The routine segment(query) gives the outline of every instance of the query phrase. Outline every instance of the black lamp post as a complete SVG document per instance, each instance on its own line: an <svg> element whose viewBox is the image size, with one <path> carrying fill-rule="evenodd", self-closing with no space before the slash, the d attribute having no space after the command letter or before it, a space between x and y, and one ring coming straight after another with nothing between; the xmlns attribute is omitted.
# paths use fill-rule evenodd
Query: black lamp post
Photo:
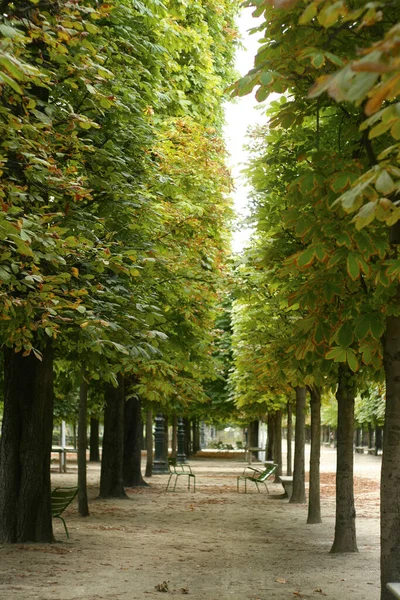
<svg viewBox="0 0 400 600"><path fill-rule="evenodd" d="M153 466L153 474L164 474L169 473L168 459L165 453L165 446L164 442L165 436L164 422L164 418L162 414L158 414L155 418L155 432L154 430L155 448Z"/></svg>
<svg viewBox="0 0 400 600"><path fill-rule="evenodd" d="M187 463L187 458L185 452L185 431L183 419L179 417L178 421L177 442L178 449L177 450L177 463Z"/></svg>

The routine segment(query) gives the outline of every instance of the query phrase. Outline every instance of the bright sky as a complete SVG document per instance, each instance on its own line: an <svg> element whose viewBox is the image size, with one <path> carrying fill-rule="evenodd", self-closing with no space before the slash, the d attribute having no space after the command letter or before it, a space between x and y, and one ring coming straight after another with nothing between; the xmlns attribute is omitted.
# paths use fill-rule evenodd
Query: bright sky
<svg viewBox="0 0 400 600"><path fill-rule="evenodd" d="M227 103L226 108L226 126L224 132L228 150L231 156L229 165L234 179L235 189L233 196L236 210L239 216L245 217L247 213L247 198L248 190L240 173L247 158L247 154L242 146L246 143L246 132L249 125L265 122L265 116L254 108L258 105L253 94L237 99L236 103ZM237 71L243 76L253 67L254 57L258 48L257 39L261 38L261 34L248 35L248 30L257 24L257 20L251 16L252 9L244 9L238 21L240 31L245 48L238 51L235 64ZM234 252L241 252L252 230L245 229L234 233L232 241L232 248Z"/></svg>

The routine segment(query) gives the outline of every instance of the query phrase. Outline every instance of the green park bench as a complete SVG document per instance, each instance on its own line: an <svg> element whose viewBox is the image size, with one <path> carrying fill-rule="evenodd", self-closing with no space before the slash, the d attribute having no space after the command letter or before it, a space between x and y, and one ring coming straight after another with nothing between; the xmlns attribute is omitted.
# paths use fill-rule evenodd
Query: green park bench
<svg viewBox="0 0 400 600"><path fill-rule="evenodd" d="M57 487L52 491L51 496L51 510L53 518L59 518L63 522L66 534L69 540L69 535L66 524L64 519L61 515L65 510L72 502L76 496L78 492L78 487L75 486L71 487Z"/></svg>

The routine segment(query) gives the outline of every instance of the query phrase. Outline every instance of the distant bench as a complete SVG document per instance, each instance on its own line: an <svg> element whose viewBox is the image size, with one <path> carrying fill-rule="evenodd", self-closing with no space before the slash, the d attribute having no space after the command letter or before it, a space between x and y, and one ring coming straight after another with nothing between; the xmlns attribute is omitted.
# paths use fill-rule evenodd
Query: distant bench
<svg viewBox="0 0 400 600"><path fill-rule="evenodd" d="M264 448L256 447L245 447L245 461L247 461L250 465L252 462L252 456L253 452L265 452L265 446Z"/></svg>
<svg viewBox="0 0 400 600"><path fill-rule="evenodd" d="M59 472L62 473L62 472L66 473L67 471L67 455L68 453L72 453L77 454L77 449L75 448L57 447L52 447L51 452L51 454L56 453L58 454L59 468Z"/></svg>
<svg viewBox="0 0 400 600"><path fill-rule="evenodd" d="M376 453L376 448L374 447L368 448L370 447L362 446L356 446L354 449L356 453L363 453L365 452L370 455L375 455Z"/></svg>
<svg viewBox="0 0 400 600"><path fill-rule="evenodd" d="M293 486L293 476L284 476L282 475L278 477L283 487L285 492L285 496L290 500L291 496L292 496Z"/></svg>

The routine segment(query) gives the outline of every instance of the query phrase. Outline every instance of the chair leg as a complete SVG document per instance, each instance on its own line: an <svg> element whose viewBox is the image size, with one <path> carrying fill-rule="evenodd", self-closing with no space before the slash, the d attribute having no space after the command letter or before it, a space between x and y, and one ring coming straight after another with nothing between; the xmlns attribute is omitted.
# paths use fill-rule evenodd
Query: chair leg
<svg viewBox="0 0 400 600"><path fill-rule="evenodd" d="M172 472L169 477L166 489L166 491L168 491L170 482L173 474Z"/></svg>
<svg viewBox="0 0 400 600"><path fill-rule="evenodd" d="M68 539L70 539L70 538L67 528L66 523L63 517L59 516L56 517L59 518L63 523L65 531L66 534Z"/></svg>
<svg viewBox="0 0 400 600"><path fill-rule="evenodd" d="M260 489L259 488L258 483L259 482L255 481L258 492L259 493L260 493Z"/></svg>
<svg viewBox="0 0 400 600"><path fill-rule="evenodd" d="M174 486L173 491L177 490L176 489L176 487L178 479L178 475L176 475L175 483Z"/></svg>

